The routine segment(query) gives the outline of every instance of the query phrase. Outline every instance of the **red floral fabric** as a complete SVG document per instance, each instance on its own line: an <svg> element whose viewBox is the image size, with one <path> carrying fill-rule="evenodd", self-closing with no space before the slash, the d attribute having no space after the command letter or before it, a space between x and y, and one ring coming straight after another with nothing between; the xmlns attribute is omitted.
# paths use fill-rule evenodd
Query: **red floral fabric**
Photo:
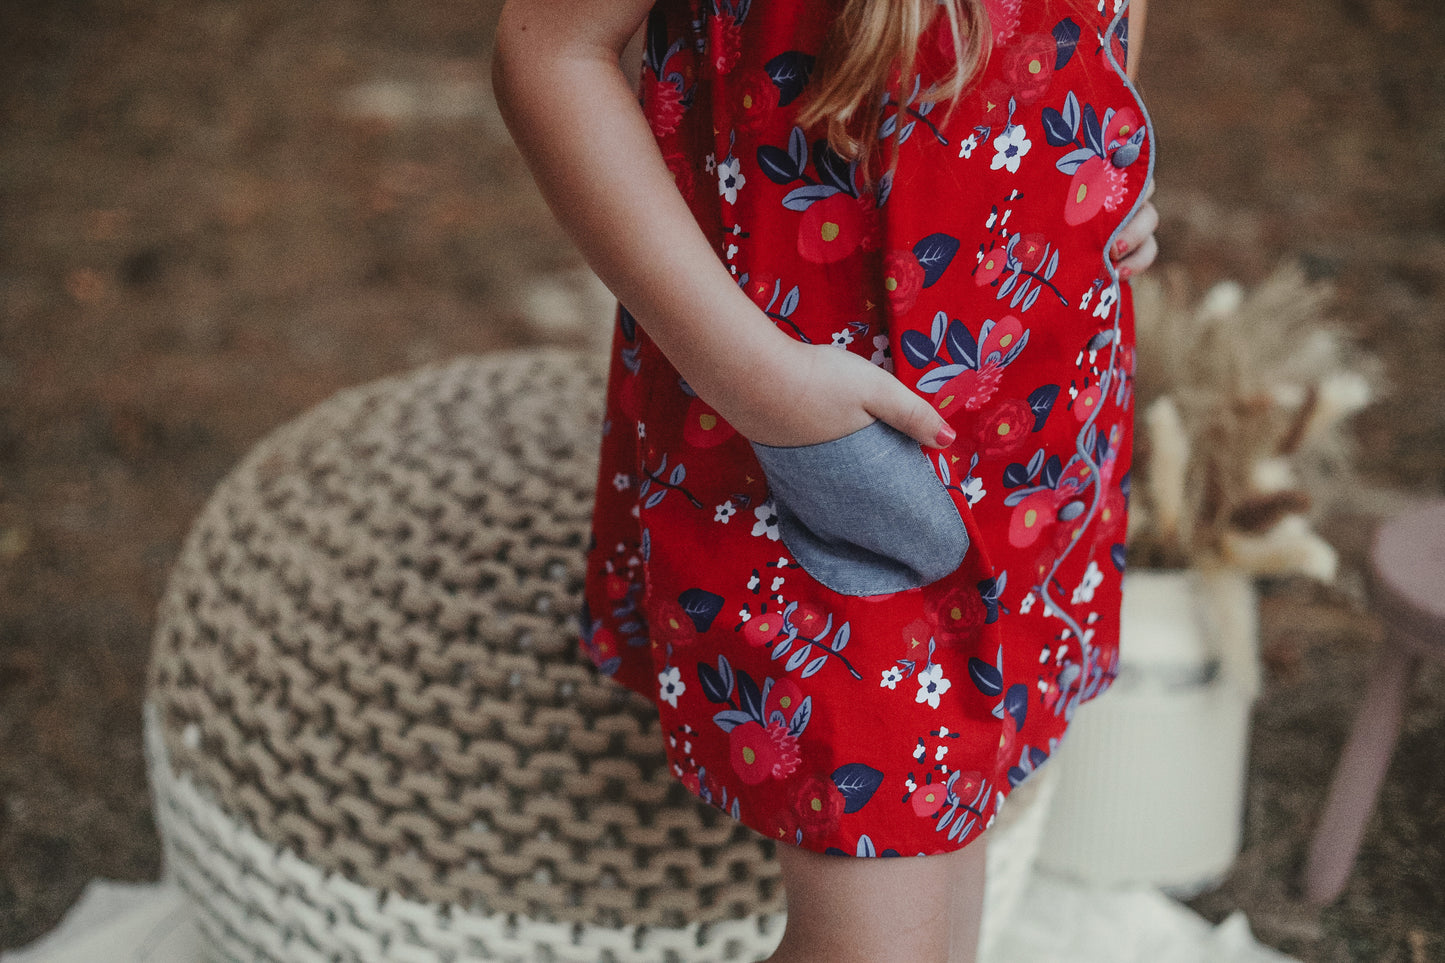
<svg viewBox="0 0 1445 963"><path fill-rule="evenodd" d="M680 191L741 287L790 336L869 357L936 406L959 432L956 443L928 458L966 527L970 542L958 570L926 586L880 595L842 595L813 580L787 549L765 476L750 445L685 384L623 307L615 336L581 645L600 670L658 703L672 772L694 793L767 836L812 850L864 856L955 851L983 833L1008 793L1053 754L1078 704L1101 693L1115 676L1131 443L1133 344L1130 300L1105 252L1141 196L1151 169L1152 141L1143 108L1117 68L1128 39L1118 4L988 0L994 45L986 68L956 105L928 100L952 53L946 32L936 30L920 45L918 69L882 107L880 134L900 142L897 167L869 188L858 170L795 121L836 3L798 0L661 0L648 19L641 102Z"/></svg>

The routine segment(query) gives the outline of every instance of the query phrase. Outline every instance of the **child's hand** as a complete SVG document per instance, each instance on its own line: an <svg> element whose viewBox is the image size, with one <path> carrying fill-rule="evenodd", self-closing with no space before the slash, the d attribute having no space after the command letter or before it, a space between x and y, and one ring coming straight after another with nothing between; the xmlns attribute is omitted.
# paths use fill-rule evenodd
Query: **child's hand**
<svg viewBox="0 0 1445 963"><path fill-rule="evenodd" d="M723 391L734 396L708 399L741 434L753 441L770 446L793 447L831 441L880 420L929 447L942 447L954 441L954 432L938 412L889 373L857 355L834 345L809 345L787 339L785 348L754 368L748 384L735 391Z"/></svg>
<svg viewBox="0 0 1445 963"><path fill-rule="evenodd" d="M1153 204L1147 198L1153 194L1152 182L1144 203L1119 233L1110 254L1118 270L1121 279L1125 280L1147 269L1154 261L1158 253L1158 245L1154 235L1159 223L1159 215Z"/></svg>

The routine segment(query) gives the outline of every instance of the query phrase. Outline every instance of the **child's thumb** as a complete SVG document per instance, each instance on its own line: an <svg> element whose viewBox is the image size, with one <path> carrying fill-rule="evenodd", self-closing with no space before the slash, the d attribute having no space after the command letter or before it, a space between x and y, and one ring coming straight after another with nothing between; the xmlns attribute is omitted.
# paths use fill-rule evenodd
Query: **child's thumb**
<svg viewBox="0 0 1445 963"><path fill-rule="evenodd" d="M894 378L890 377L892 388L880 394L868 407L870 414L916 440L922 445L937 448L946 447L954 441L956 434L937 410Z"/></svg>

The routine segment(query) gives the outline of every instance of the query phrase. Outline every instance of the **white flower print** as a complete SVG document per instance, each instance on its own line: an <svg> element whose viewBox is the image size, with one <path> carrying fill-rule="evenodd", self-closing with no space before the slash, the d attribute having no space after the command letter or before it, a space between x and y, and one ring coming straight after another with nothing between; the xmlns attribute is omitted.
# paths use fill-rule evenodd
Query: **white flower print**
<svg viewBox="0 0 1445 963"><path fill-rule="evenodd" d="M749 621L752 617L752 614L746 607L739 610L738 615L739 619L743 622Z"/></svg>
<svg viewBox="0 0 1445 963"><path fill-rule="evenodd" d="M717 167L716 159L714 154L708 154L705 158L705 171L708 173L713 173Z"/></svg>
<svg viewBox="0 0 1445 963"><path fill-rule="evenodd" d="M978 146L978 141L975 134L971 134L960 142L959 158L966 159L971 158L973 152Z"/></svg>
<svg viewBox="0 0 1445 963"><path fill-rule="evenodd" d="M1006 168L1009 173L1017 173L1021 158L1028 153L1032 145L1025 135L1024 129L1021 125L1011 124L993 142L996 153L991 164L991 170Z"/></svg>
<svg viewBox="0 0 1445 963"><path fill-rule="evenodd" d="M835 346L846 347L852 343L854 339L852 332L848 328L837 332L832 335L832 344Z"/></svg>
<svg viewBox="0 0 1445 963"><path fill-rule="evenodd" d="M874 351L870 359L872 363L891 373L894 369L889 340L886 335L875 335L873 341Z"/></svg>
<svg viewBox="0 0 1445 963"><path fill-rule="evenodd" d="M670 667L658 674L660 689L660 698L670 704L673 708L677 708L677 698L687 689L680 677L680 669L676 667Z"/></svg>
<svg viewBox="0 0 1445 963"><path fill-rule="evenodd" d="M1020 604L1020 610L1021 614L1028 614L1031 610L1036 600L1036 595L1031 591L1025 595Z"/></svg>
<svg viewBox="0 0 1445 963"><path fill-rule="evenodd" d="M1093 312L1093 318L1107 318L1118 296L1118 286L1114 285L1103 290Z"/></svg>
<svg viewBox="0 0 1445 963"><path fill-rule="evenodd" d="M920 703L927 702L931 708L937 708L939 704L939 697L951 687L951 682L942 676L943 671L941 666L937 664L931 664L918 675L919 690L916 696L916 702Z"/></svg>
<svg viewBox="0 0 1445 963"><path fill-rule="evenodd" d="M1090 561L1080 584L1075 589L1072 595L1072 603L1077 604L1081 602L1092 602L1095 591L1102 583L1104 576L1095 561Z"/></svg>
<svg viewBox="0 0 1445 963"><path fill-rule="evenodd" d="M986 491L983 486L982 480L978 478L970 476L962 485L962 491L966 498L969 505L974 505L986 495Z"/></svg>
<svg viewBox="0 0 1445 963"><path fill-rule="evenodd" d="M755 521L751 534L756 537L766 536L771 541L780 541L780 533L778 527L778 516L772 500L770 499L761 505L754 509Z"/></svg>
<svg viewBox="0 0 1445 963"><path fill-rule="evenodd" d="M898 682L903 680L904 676L900 668L895 665L882 672L882 680L879 687L886 687L891 690L895 689Z"/></svg>
<svg viewBox="0 0 1445 963"><path fill-rule="evenodd" d="M727 524L732 516L736 513L736 508L730 499L715 507L714 521Z"/></svg>
<svg viewBox="0 0 1445 963"><path fill-rule="evenodd" d="M643 440L646 436L646 428L644 423L638 421L636 428L638 438Z"/></svg>
<svg viewBox="0 0 1445 963"><path fill-rule="evenodd" d="M775 593L780 589L785 582L785 578L782 576L775 576L772 581L770 590Z"/></svg>
<svg viewBox="0 0 1445 963"><path fill-rule="evenodd" d="M614 488L619 492L624 491L631 485L631 481L630 476L624 473L618 473L614 475L613 484Z"/></svg>
<svg viewBox="0 0 1445 963"><path fill-rule="evenodd" d="M740 161L736 158L730 157L717 165L717 171L719 183L719 193L729 204L736 203L738 191L747 182L740 169Z"/></svg>

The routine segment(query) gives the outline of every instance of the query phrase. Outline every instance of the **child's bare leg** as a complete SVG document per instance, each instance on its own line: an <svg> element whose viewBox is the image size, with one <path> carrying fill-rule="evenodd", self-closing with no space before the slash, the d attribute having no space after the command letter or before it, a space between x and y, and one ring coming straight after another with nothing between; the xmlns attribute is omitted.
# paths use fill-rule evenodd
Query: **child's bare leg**
<svg viewBox="0 0 1445 963"><path fill-rule="evenodd" d="M921 857L857 858L824 855L781 844L777 849L787 895L788 916L783 940L767 963L882 963L905 959L913 963L975 963L985 880L984 840L982 836L959 852Z"/></svg>

